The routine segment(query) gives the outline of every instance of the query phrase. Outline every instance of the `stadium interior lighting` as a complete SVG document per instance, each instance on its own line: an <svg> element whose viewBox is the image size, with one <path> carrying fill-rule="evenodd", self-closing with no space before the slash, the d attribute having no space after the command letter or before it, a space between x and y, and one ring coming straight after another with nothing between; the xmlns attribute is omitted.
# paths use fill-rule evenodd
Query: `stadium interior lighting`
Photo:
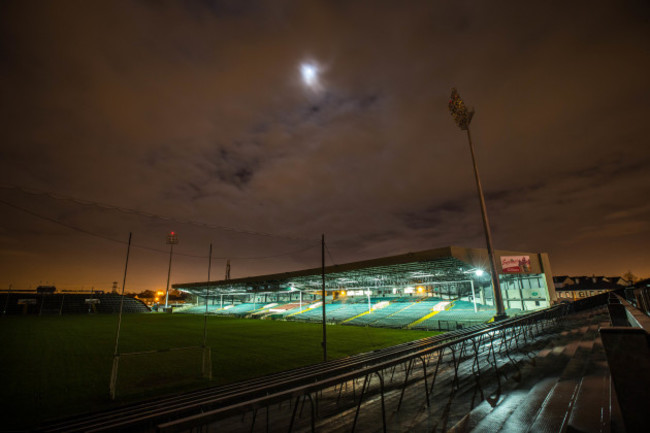
<svg viewBox="0 0 650 433"><path fill-rule="evenodd" d="M484 275L485 273L485 271L479 268L473 268L475 269L470 269L466 271L463 272L463 274L473 274L479 277Z"/></svg>

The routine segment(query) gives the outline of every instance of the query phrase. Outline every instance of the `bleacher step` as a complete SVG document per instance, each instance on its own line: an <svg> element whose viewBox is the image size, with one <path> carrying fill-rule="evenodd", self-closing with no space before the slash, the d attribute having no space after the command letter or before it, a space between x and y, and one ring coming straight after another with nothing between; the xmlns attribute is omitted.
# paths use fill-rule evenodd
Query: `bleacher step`
<svg viewBox="0 0 650 433"><path fill-rule="evenodd" d="M511 415L521 404L525 399L528 392L523 390L514 390L502 398L492 410L485 414L481 420L477 423L475 427L468 425L471 429L465 431L469 431L479 433L493 433L499 430L501 427ZM483 407L476 415L479 416L484 409ZM480 406L487 402L483 401Z"/></svg>
<svg viewBox="0 0 650 433"><path fill-rule="evenodd" d="M580 379L590 362L590 358L597 335L597 325L593 324L563 331L556 338L537 354L535 366L526 366L525 383L521 383L519 389L508 390L493 409L487 401L483 401L449 431L450 433L481 432L491 433L499 431L505 432L524 431L559 432L562 427L566 425L570 407L577 394ZM561 372L560 376L553 375L552 372ZM581 421L576 417L576 426ZM520 387L531 387L525 390Z"/></svg>
<svg viewBox="0 0 650 433"><path fill-rule="evenodd" d="M451 433L458 433L488 431L498 431L503 423L516 428L504 431L519 431L530 425L550 391L557 382L558 362L560 362L559 371L563 369L565 364L561 362L572 356L575 349L569 342L588 331L588 326L564 329L548 342L545 347L538 352L535 358L535 362L524 366L522 371L525 383L517 383L510 381L504 385L503 394L499 399L498 403L493 406L484 400L447 432ZM509 396L514 394L518 394L519 406L514 408L502 405ZM543 378L550 374L551 377Z"/></svg>
<svg viewBox="0 0 650 433"><path fill-rule="evenodd" d="M591 325L586 331L581 339L570 344L566 353L570 358L563 371L557 383L549 393L546 399L540 408L537 416L530 427L529 431L534 432L554 433L561 432L566 426L572 405L579 389L580 381L588 363L597 334L597 325Z"/></svg>
<svg viewBox="0 0 650 433"><path fill-rule="evenodd" d="M457 424L447 431L447 433L464 433L472 431L480 421L486 417L491 412L493 408L488 402L487 400L483 400L482 402L460 420ZM499 400L504 400L503 395Z"/></svg>
<svg viewBox="0 0 650 433"><path fill-rule="evenodd" d="M538 412L540 407L546 399L549 393L557 383L558 377L549 377L541 380L531 388L526 397L511 415L503 424L499 430L493 431L514 432L519 432L526 431L533 421Z"/></svg>
<svg viewBox="0 0 650 433"><path fill-rule="evenodd" d="M572 431L588 433L606 433L610 431L610 427L609 396L609 385L610 381L608 376L588 376L582 378L578 392L568 420L568 431Z"/></svg>
<svg viewBox="0 0 650 433"><path fill-rule="evenodd" d="M591 355L574 402L568 422L568 431L607 433L611 431L611 409L609 403L611 390L611 381L603 345L599 335L595 339ZM607 326L606 321L599 326Z"/></svg>

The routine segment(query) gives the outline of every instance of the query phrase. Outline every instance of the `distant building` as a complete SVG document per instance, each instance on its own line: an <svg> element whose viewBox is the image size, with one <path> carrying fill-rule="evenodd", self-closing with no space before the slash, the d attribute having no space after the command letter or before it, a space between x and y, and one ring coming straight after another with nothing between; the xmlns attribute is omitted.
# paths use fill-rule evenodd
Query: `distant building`
<svg viewBox="0 0 650 433"><path fill-rule="evenodd" d="M589 276L554 276L553 280L558 301L573 301L581 299L630 286L630 282L621 277Z"/></svg>
<svg viewBox="0 0 650 433"><path fill-rule="evenodd" d="M637 288L650 288L650 278L646 279L640 280L638 282L634 283L634 287Z"/></svg>
<svg viewBox="0 0 650 433"><path fill-rule="evenodd" d="M38 286L36 290L37 293L40 294L54 294L56 291L56 287L54 286Z"/></svg>

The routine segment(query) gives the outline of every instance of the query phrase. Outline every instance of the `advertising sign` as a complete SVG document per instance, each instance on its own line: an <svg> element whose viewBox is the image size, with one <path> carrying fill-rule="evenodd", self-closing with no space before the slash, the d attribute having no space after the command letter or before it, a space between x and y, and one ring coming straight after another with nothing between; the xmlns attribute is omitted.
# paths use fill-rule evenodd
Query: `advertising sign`
<svg viewBox="0 0 650 433"><path fill-rule="evenodd" d="M517 273L530 272L531 268L530 257L528 256L501 256L501 268L504 273Z"/></svg>

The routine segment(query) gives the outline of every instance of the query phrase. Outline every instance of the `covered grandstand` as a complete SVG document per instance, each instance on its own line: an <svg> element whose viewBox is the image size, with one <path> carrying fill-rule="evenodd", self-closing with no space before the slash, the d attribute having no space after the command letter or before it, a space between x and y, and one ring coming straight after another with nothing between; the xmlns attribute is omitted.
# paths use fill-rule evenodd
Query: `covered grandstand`
<svg viewBox="0 0 650 433"><path fill-rule="evenodd" d="M121 303L124 313L139 313L151 311L141 300L117 294L93 293L89 294L83 293L55 293L51 292L45 293L6 292L0 294L0 305L3 315L31 315L105 313L110 314L119 312Z"/></svg>
<svg viewBox="0 0 650 433"><path fill-rule="evenodd" d="M495 311L491 278L487 272L489 261L486 250L450 246L442 248L363 261L283 273L216 281L173 284L175 289L193 294L197 297L197 305L185 311L201 313L207 311L211 314L244 317L307 321L322 321L322 302L323 270L325 274L326 314L327 322L366 326L424 329L452 329L489 321L494 315ZM511 315L548 307L555 302L556 297L547 254L496 250L495 254L505 309Z"/></svg>

